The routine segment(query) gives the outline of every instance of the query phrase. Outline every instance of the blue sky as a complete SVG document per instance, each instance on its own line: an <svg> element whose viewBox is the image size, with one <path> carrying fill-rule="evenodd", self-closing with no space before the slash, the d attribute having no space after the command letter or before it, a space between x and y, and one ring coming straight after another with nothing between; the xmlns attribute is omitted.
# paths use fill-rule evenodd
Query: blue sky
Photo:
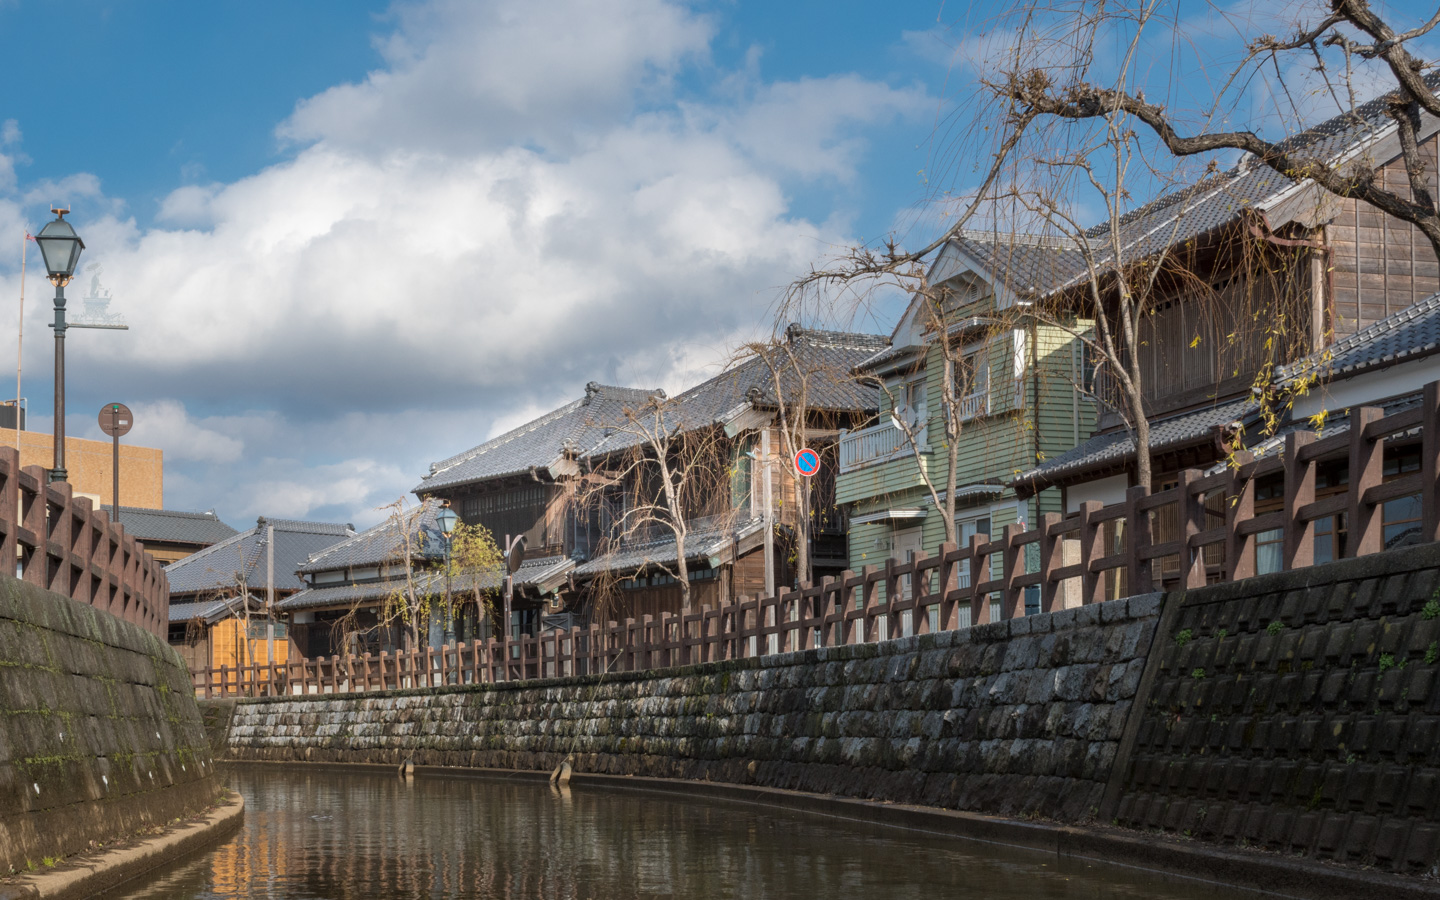
<svg viewBox="0 0 1440 900"><path fill-rule="evenodd" d="M68 201L101 279L132 326L129 333L71 332L68 385L71 434L96 437L92 407L122 399L138 414L132 440L166 451L166 506L215 509L241 527L258 514L372 523L437 460L575 397L589 379L677 389L718 370L737 343L768 331L776 292L807 264L859 237L880 237L923 198L929 139L947 77L944 53L916 35L936 26L940 3L674 3L633 0L612 4L489 2L74 2L65 4L0 2L0 76L19 89L0 104L0 323L14 321L19 276L3 238L43 224L50 201ZM48 286L31 272L26 314L26 388L35 429L49 429ZM0 367L13 366L12 341L0 340Z"/></svg>
<svg viewBox="0 0 1440 900"><path fill-rule="evenodd" d="M0 74L13 90L0 101L0 371L12 370L20 236L45 222L50 201L66 201L88 246L75 296L99 276L132 330L70 333L68 433L100 438L93 411L118 399L137 412L131 441L165 451L167 507L216 510L239 527L261 515L371 524L421 479L427 467L579 396L588 380L676 391L718 371L739 344L772 333L774 304L784 284L858 240L928 241L941 225L937 192L965 189L984 150L975 78L991 71L1009 33L987 4L637 0L491 0L144 2L0 0ZM1284 29L1292 10L1313 10L1315 0L1174 2L1175 16L1146 43L1134 82L1183 106L1208 87L1205 67L1236 51L1236 33ZM25 390L36 431L50 428L48 285L31 270L27 285ZM1225 100L1231 120L1272 131L1329 112L1310 90L1287 124L1250 84ZM1117 45L1102 39L1095 71L1103 78ZM863 324L888 332L893 302Z"/></svg>

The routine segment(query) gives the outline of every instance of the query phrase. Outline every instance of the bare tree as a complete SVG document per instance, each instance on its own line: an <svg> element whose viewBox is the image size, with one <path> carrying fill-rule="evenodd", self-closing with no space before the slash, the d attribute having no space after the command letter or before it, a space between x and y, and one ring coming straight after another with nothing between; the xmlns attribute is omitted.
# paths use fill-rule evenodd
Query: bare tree
<svg viewBox="0 0 1440 900"><path fill-rule="evenodd" d="M624 505L601 552L662 537L673 539L675 560L665 559L666 553L645 561L643 566L661 571L677 581L683 613L691 613L693 604L690 577L691 538L696 520L707 518L713 527L724 527L733 517L729 502L726 449L722 430L711 424L691 421L681 403L656 390L642 405L623 407L619 424L615 425L612 444L618 448L595 459L578 492L577 502L589 508L603 502L617 490L624 492ZM618 587L615 577L601 577L590 585L600 606L608 602L604 589Z"/></svg>
<svg viewBox="0 0 1440 900"><path fill-rule="evenodd" d="M1247 78L1270 68L1285 90L1282 57L1302 53L1324 80L1325 90L1339 107L1349 111L1357 128L1370 127L1360 112L1353 73L1357 61L1380 61L1394 88L1383 100L1383 113L1395 130L1408 179L1406 194L1386 188L1372 159L1328 153L1324 143L1268 140L1249 130L1208 130L1202 127L1196 134L1182 134L1173 115L1122 79L1111 87L1079 77L1058 81L1043 67L1011 70L993 86L1012 102L1010 117L1017 123L1031 123L1042 115L1071 120L1103 119L1114 124L1133 120L1146 126L1169 152L1179 158L1231 149L1248 153L1259 163L1293 179L1307 179L1335 196L1362 201L1397 219L1411 223L1422 232L1440 257L1440 219L1430 181L1431 171L1421 150L1422 111L1440 118L1440 99L1435 96L1434 64L1412 54L1409 44L1431 33L1440 22L1440 11L1416 26L1399 32L1364 0L1330 0L1328 13L1312 23L1298 22L1294 33L1286 39L1263 33L1250 40L1244 57L1220 82L1224 88L1244 83Z"/></svg>

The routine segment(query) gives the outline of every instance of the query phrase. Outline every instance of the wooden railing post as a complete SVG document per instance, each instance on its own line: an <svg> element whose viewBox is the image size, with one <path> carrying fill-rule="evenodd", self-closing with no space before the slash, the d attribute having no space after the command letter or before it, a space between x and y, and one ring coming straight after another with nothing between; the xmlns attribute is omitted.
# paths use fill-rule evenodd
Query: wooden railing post
<svg viewBox="0 0 1440 900"><path fill-rule="evenodd" d="M1314 545L1314 521L1300 521L1299 508L1315 502L1315 465L1313 460L1302 462L1299 458L1300 449L1314 442L1316 435L1307 431L1295 431L1286 436L1284 480L1285 489L1284 568L1288 571L1312 565ZM1358 488L1363 494L1364 486L1357 485L1352 474L1350 485L1352 491Z"/></svg>
<svg viewBox="0 0 1440 900"><path fill-rule="evenodd" d="M1191 546L1192 539L1204 530L1205 505L1193 491L1192 484L1204 474L1195 468L1180 471L1177 488L1177 507L1180 548L1179 559L1181 585L1188 589L1204 587L1206 582L1206 574L1203 549Z"/></svg>
<svg viewBox="0 0 1440 900"><path fill-rule="evenodd" d="M1104 506L1098 501L1083 501L1078 505L1081 522L1079 531L1081 575L1081 604L1088 604L1101 602L1106 599L1104 587L1105 573L1092 570L1092 563L1107 554L1103 543L1104 523L1093 518Z"/></svg>
<svg viewBox="0 0 1440 900"><path fill-rule="evenodd" d="M942 631L954 630L958 627L957 616L957 603L950 596L950 592L955 589L957 583L956 574L957 563L954 557L957 547L954 543L944 542L939 547L940 559L938 593L939 597L937 621L937 630Z"/></svg>
<svg viewBox="0 0 1440 900"><path fill-rule="evenodd" d="M992 618L992 608L988 595L977 589L982 582L989 581L991 567L988 553L983 553L980 548L989 542L989 535L973 534L970 540L970 556L969 563L971 598L971 626L990 623Z"/></svg>
<svg viewBox="0 0 1440 900"><path fill-rule="evenodd" d="M1440 433L1440 382L1431 382L1424 385L1422 402L1421 473L1422 530L1420 540L1426 542L1440 541Z"/></svg>
<svg viewBox="0 0 1440 900"><path fill-rule="evenodd" d="M1364 502L1364 491L1383 482L1383 440L1369 440L1365 435L1366 426L1384 417L1383 410L1373 407L1352 408L1350 415L1348 481L1348 501L1345 547L1336 554L1348 557L1358 557L1378 552L1383 549L1383 517L1380 509ZM1288 490L1288 468L1291 461L1287 444L1287 494ZM1332 532L1338 536L1339 527Z"/></svg>
<svg viewBox="0 0 1440 900"><path fill-rule="evenodd" d="M1040 586L1041 602L1040 611L1045 613L1054 612L1060 589L1059 581L1053 578L1054 571L1064 566L1063 555L1064 539L1062 535L1052 535L1051 530L1059 525L1063 518L1057 513L1045 513L1040 516L1040 566L1041 582Z"/></svg>
<svg viewBox="0 0 1440 900"><path fill-rule="evenodd" d="M1230 472L1230 488L1226 500L1225 515L1227 530L1225 556L1227 579L1232 581L1253 576L1255 571L1255 535L1240 536L1239 525L1254 518L1255 484L1254 479L1242 473L1242 468L1253 461L1253 453L1241 450L1235 453Z"/></svg>
<svg viewBox="0 0 1440 900"><path fill-rule="evenodd" d="M1004 617L1009 619L1025 617L1024 589L1015 585L1015 581L1024 574L1024 558L1023 547L1016 541L1025 529L1017 523L1005 526L1002 551L1004 590L1002 610Z"/></svg>
<svg viewBox="0 0 1440 900"><path fill-rule="evenodd" d="M1126 490L1126 520L1125 539L1127 559L1127 594L1132 596L1147 593L1153 590L1152 561L1142 556L1142 551L1150 549L1152 542L1151 513L1147 510L1142 510L1138 504L1150 496L1150 487L1139 484Z"/></svg>

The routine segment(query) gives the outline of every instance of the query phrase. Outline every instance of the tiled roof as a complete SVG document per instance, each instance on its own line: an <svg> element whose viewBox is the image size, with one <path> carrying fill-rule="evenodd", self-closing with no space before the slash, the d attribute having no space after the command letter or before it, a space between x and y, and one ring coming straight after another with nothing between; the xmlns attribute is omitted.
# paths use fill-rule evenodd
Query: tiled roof
<svg viewBox="0 0 1440 900"><path fill-rule="evenodd" d="M626 406L638 406L651 396L652 391L609 386L591 381L584 397L458 455L431 465L431 472L412 490L421 496L437 489L522 473L552 464L569 448L580 454L587 452L603 439L614 426L624 421L621 410Z"/></svg>
<svg viewBox="0 0 1440 900"><path fill-rule="evenodd" d="M403 587L404 579L388 579L373 582L329 585L305 589L276 602L276 609L285 612L381 601L398 593ZM553 591L558 585L557 579L574 566L573 560L562 557L545 557L525 561L515 575L515 585L535 585L543 592ZM481 590L498 591L502 585L499 571L475 576L452 576L449 587L452 595L475 590L477 579ZM415 574L415 590L420 597L442 595L446 588L445 579L442 573L421 570Z"/></svg>
<svg viewBox="0 0 1440 900"><path fill-rule="evenodd" d="M203 549L166 567L172 597L182 597L233 588L241 575L251 591L267 589L267 550L264 538L268 526L273 526L275 534L274 571L276 590L294 591L304 586L295 572L310 556L354 534L349 525L261 518L253 528Z"/></svg>
<svg viewBox="0 0 1440 900"><path fill-rule="evenodd" d="M1307 375L1330 379L1355 374L1363 370L1428 355L1440 351L1440 294L1436 294L1371 325L1357 333L1336 342L1327 348L1277 370L1277 380L1284 385Z"/></svg>
<svg viewBox="0 0 1440 900"><path fill-rule="evenodd" d="M624 430L626 408L635 410L664 392L607 386L592 382L586 388L586 396L461 454L434 464L431 472L412 491L423 496L438 489L523 473L553 464L567 450L579 458L611 452L640 443L643 438ZM876 335L807 330L793 326L787 330L784 349L773 358L780 373L780 389L788 403L805 382L807 406L814 410L872 410L878 408L878 390L849 379L850 368L887 346L887 338ZM752 355L724 372L664 402L666 423L687 429L706 427L747 399L755 390L761 404L777 402L771 369L761 357Z"/></svg>
<svg viewBox="0 0 1440 900"><path fill-rule="evenodd" d="M219 519L214 510L203 512L191 512L121 506L119 510L119 521L128 534L142 541L185 543L204 546L218 542L237 534L236 530ZM112 508L109 504L100 507L108 517Z"/></svg>
<svg viewBox="0 0 1440 900"><path fill-rule="evenodd" d="M1070 475L1125 463L1135 457L1135 442L1129 430L1119 430L1101 434L1020 474L1011 482L1012 486L1036 489L1061 481ZM1152 422L1150 428L1150 452L1154 454L1209 439L1214 427L1245 420L1259 409L1258 401L1247 397L1203 409L1184 413Z"/></svg>
<svg viewBox="0 0 1440 900"><path fill-rule="evenodd" d="M769 361L754 353L724 372L685 391L664 404L663 413L667 429L693 430L710 426L728 412L753 398L759 407L773 407L779 400L794 403L803 391L807 408L817 411L874 411L879 405L879 389L849 377L852 369L888 346L888 337L870 334L807 330L792 325L787 331L783 345L775 347ZM643 438L628 431L617 431L590 454L613 452L642 442ZM775 372L779 373L779 396L775 388Z"/></svg>
<svg viewBox="0 0 1440 900"><path fill-rule="evenodd" d="M1323 381L1440 352L1440 294L1436 294L1302 359L1276 370L1275 382L1281 386L1312 375ZM1012 484L1035 483L1042 487L1078 472L1128 460L1134 457L1134 443L1128 431L1121 430L1098 435L1018 476ZM1214 427L1237 420L1246 421L1259 410L1258 400L1243 398L1224 404L1175 416L1152 423L1151 438L1152 453L1204 439ZM1342 416L1327 423L1326 434L1347 427Z"/></svg>
<svg viewBox="0 0 1440 900"><path fill-rule="evenodd" d="M1022 295L1037 293L1055 284L1065 282L1084 270L1084 256L1068 238L994 231L964 230L954 239L954 243L972 257L1011 290Z"/></svg>
<svg viewBox="0 0 1440 900"><path fill-rule="evenodd" d="M577 566L574 571L577 577L593 576L603 572L626 573L656 564L670 565L678 561L677 542L673 533L664 528L659 536L625 542L615 550L596 557ZM732 523L721 521L692 523L686 538L686 558L695 560L716 555L725 550L734 541L749 536L763 527L763 518L757 516Z"/></svg>
<svg viewBox="0 0 1440 900"><path fill-rule="evenodd" d="M320 550L296 568L300 574L359 566L374 566L403 559L407 547L414 558L441 558L444 552L443 536L435 519L442 506L441 501L432 498L424 500L418 507L393 515L372 528Z"/></svg>
<svg viewBox="0 0 1440 900"><path fill-rule="evenodd" d="M1168 247L1212 231L1234 220L1241 210L1271 203L1299 183L1246 155L1237 166L1161 196L1119 218L1121 251L1129 261L1146 258ZM992 271L1011 281L1018 288L1046 294L1072 285L1085 275L1082 255L1075 249L1056 249L1077 244L1066 238L966 230L955 242ZM1295 158L1334 162L1386 133L1394 125L1385 110L1391 94L1384 95L1285 139L1279 145ZM1111 225L1107 220L1085 231L1083 237L1101 267L1112 263ZM1440 85L1440 72L1431 72L1424 77L1432 89ZM1006 275L1006 266L1016 267Z"/></svg>
<svg viewBox="0 0 1440 900"><path fill-rule="evenodd" d="M211 614L226 608L226 604L219 601L203 601L199 602L172 602L169 607L169 622L185 622L197 617L208 620Z"/></svg>

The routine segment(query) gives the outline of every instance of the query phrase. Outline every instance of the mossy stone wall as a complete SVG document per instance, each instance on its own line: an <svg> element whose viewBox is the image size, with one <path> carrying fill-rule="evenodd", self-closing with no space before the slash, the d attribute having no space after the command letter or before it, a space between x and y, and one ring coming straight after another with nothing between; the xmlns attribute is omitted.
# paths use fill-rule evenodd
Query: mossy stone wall
<svg viewBox="0 0 1440 900"><path fill-rule="evenodd" d="M89 606L10 577L0 576L0 872L15 871L87 850L93 842L107 842L203 809L216 798L219 787L187 668L174 650L150 632Z"/></svg>

